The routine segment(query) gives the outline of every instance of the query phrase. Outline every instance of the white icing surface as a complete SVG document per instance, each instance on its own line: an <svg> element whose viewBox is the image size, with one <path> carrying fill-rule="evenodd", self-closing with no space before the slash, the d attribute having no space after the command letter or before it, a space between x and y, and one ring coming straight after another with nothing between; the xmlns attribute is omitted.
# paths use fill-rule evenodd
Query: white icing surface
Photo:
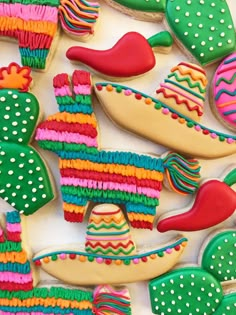
<svg viewBox="0 0 236 315"><path fill-rule="evenodd" d="M60 72L72 73L74 69L83 68L70 63L65 56L66 50L73 45L79 45L99 49L109 48L123 35L129 31L139 31L147 38L164 29L163 24L137 21L114 10L100 1L102 8L100 23L93 39L86 43L77 42L64 34L59 41L57 50L46 73L33 72L34 85L31 91L39 100L45 117L58 111L52 88L52 78ZM29 241L34 253L51 245L57 245L69 243L84 242L88 214L83 224L66 223L63 218L62 203L59 191L59 170L57 166L57 156L50 152L39 149L41 154L48 164L56 183L58 194L58 198L27 219ZM119 129L108 119L94 96L94 108L99 122L101 143L102 147L117 149L123 149L160 155L169 149L155 144ZM150 73L131 81L122 82L122 85L126 85L148 94L153 95L160 82L169 74L170 68L182 61L188 60L178 48L174 45L172 52L168 55L156 54L157 65ZM185 236L190 240L180 262L193 264L197 262L197 258L200 246L210 232L218 228L236 227L236 214L229 219L216 227L200 232L185 233ZM143 314L148 315L152 314L150 305L147 282L128 284L131 293L133 314ZM230 164L236 162L236 153L235 155L215 160L200 160L202 167L202 178L218 178ZM187 206L191 202L191 197L182 197L164 189L161 194L160 205L157 210L157 216L171 210L180 209ZM171 238L175 238L178 232L158 233L156 229L152 231L131 229L137 244L144 245L160 244ZM20 58L17 43L0 41L1 53L0 66L6 66L13 61L20 63ZM231 133L216 120L211 111L208 102L205 103L205 115L202 120L202 124L223 132ZM234 0L228 1L236 25L236 4ZM217 65L206 68L208 78L210 82ZM0 212L12 208L1 201ZM106 81L96 75L93 81ZM47 275L42 273L42 280L50 279Z"/></svg>

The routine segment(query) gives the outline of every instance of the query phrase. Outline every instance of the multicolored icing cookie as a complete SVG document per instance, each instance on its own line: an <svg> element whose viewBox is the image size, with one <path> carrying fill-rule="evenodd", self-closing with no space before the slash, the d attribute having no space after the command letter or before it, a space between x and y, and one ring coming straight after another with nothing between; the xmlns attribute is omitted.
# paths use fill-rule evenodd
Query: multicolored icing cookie
<svg viewBox="0 0 236 315"><path fill-rule="evenodd" d="M231 168L226 171L223 180L212 179L204 182L199 188L194 199L193 203L190 207L168 213L160 217L157 226L157 230L160 232L165 232L170 230L189 231L195 231L205 229L221 223L231 216L235 212L236 206L236 192L231 188L236 182L236 169L234 164Z"/></svg>
<svg viewBox="0 0 236 315"><path fill-rule="evenodd" d="M170 270L178 261L186 246L187 242L186 238L180 237L158 248L153 246L149 249L146 245L144 250L137 250L128 225L122 212L117 205L110 204L103 204L95 207L91 213L87 229L85 244L77 244L46 249L36 254L33 260L35 264L54 277L64 282L76 285L95 285L105 283L110 283L117 284L133 282L151 279Z"/></svg>
<svg viewBox="0 0 236 315"><path fill-rule="evenodd" d="M18 40L22 64L38 70L44 70L49 62L56 47L56 43L58 36L58 25L60 21L62 28L69 35L81 40L87 39L94 33L94 29L99 13L99 4L82 0L34 0L32 5L32 0L0 0L0 35L1 39L8 38L12 38Z"/></svg>
<svg viewBox="0 0 236 315"><path fill-rule="evenodd" d="M131 16L135 18L135 19L153 22L157 22L162 20L164 16L164 12L166 3L166 0L148 0L150 1L144 0L104 0L107 4L123 13Z"/></svg>
<svg viewBox="0 0 236 315"><path fill-rule="evenodd" d="M89 72L76 70L72 76L71 83L67 74L59 74L53 80L54 90L59 107L59 112L51 116L37 127L36 139L41 147L55 152L59 157L59 165L61 177L60 181L65 219L72 222L82 222L88 205L89 201L104 203L125 204L129 220L133 227L152 229L156 211L158 205L164 177L174 191L183 194L193 193L198 186L200 166L197 160L192 159L188 160L177 154L171 152L162 158L129 152L101 150L98 141L97 121L93 111L91 94L92 84Z"/></svg>
<svg viewBox="0 0 236 315"><path fill-rule="evenodd" d="M4 233L2 228L0 228L0 305L1 315L5 315L9 314L14 315L25 314L29 315L42 314L48 315L52 314L65 315L75 314L80 315L86 314L91 315L96 314L131 315L130 298L128 290L124 288L116 291L111 287L107 285L103 285L96 288L94 292L73 288L66 287L62 285L58 286L45 286L40 282L40 287L36 287L38 280L34 269L32 268L29 251L25 246L24 231L19 213L17 212L10 212L6 214L6 232Z"/></svg>
<svg viewBox="0 0 236 315"><path fill-rule="evenodd" d="M205 71L199 66L188 62L182 62L171 69L171 71L167 78L158 88L154 98L132 88L118 84L107 82L98 82L95 86L95 92L100 102L108 116L118 125L125 129L171 149L192 156L204 158L216 158L229 155L236 153L236 135L229 135L210 129L198 123L203 113L207 80Z"/></svg>
<svg viewBox="0 0 236 315"><path fill-rule="evenodd" d="M115 80L128 79L144 74L154 68L156 61L153 49L161 53L168 53L172 47L173 40L169 32L163 31L147 39L137 32L127 32L112 48L105 50L97 50L85 47L75 46L68 49L66 53L67 58L72 61L82 63L96 71L104 77Z"/></svg>
<svg viewBox="0 0 236 315"><path fill-rule="evenodd" d="M232 53L235 49L235 34L234 25L229 8L227 4L226 0L167 0L166 9L166 19L168 24L181 48L185 48L188 53L194 57L200 64L205 66L215 62Z"/></svg>
<svg viewBox="0 0 236 315"><path fill-rule="evenodd" d="M17 210L26 215L32 214L54 198L54 194L46 166L36 150L29 145L39 119L40 109L38 101L34 95L28 92L29 86L32 80L29 67L21 67L14 63L12 63L7 67L0 68L0 114L1 118L0 137L0 197L6 201Z"/></svg>
<svg viewBox="0 0 236 315"><path fill-rule="evenodd" d="M234 315L236 311L236 294L235 285L236 275L235 264L236 248L235 244L236 240L236 230L230 230L226 231L219 231L207 240L207 245L204 244L203 253L200 258L199 267L185 267L174 270L149 282L150 297L152 306L152 311L154 314L173 315L177 314L190 315L188 314L196 315L200 314L215 315ZM223 293L226 287L227 289L230 282L232 284L231 293L227 294Z"/></svg>
<svg viewBox="0 0 236 315"><path fill-rule="evenodd" d="M223 60L215 72L212 84L212 94L210 99L211 107L213 111L222 123L228 128L236 132L236 90L235 86L236 80L236 53L233 53Z"/></svg>

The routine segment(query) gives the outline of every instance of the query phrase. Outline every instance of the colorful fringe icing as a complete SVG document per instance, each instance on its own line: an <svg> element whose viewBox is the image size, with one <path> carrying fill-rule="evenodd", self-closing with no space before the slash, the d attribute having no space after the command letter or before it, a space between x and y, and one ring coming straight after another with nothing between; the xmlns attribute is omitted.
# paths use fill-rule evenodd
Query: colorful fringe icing
<svg viewBox="0 0 236 315"><path fill-rule="evenodd" d="M58 21L60 19L63 29L67 32L77 36L94 33L93 32L94 25L98 16L99 4L87 2L83 0L39 0L35 1L25 0L0 0L0 36L4 36L16 38L18 41L22 64L38 69L45 69L47 60L52 44L52 42L56 34L58 26Z"/></svg>
<svg viewBox="0 0 236 315"><path fill-rule="evenodd" d="M71 91L67 74L59 74L54 79L54 89L60 112L50 117L38 126L36 137L40 146L45 149L51 150L58 154L60 159L59 164L61 176L61 187L65 219L72 222L82 222L88 201L102 202L118 204L125 204L130 222L133 227L152 229L154 219L159 201L165 169L170 183L175 190L185 194L193 192L196 188L199 177L199 163L195 160L186 160L178 154L170 153L163 159L126 152L110 152L98 149L97 134L97 124L91 104L91 88L90 73L83 71L74 71L72 79L73 91Z"/></svg>
<svg viewBox="0 0 236 315"><path fill-rule="evenodd" d="M115 291L112 287L106 285L97 287L94 292L84 291L77 289L73 289L61 287L55 287L47 288L45 287L33 288L33 276L28 258L27 253L22 247L21 238L21 219L19 213L15 211L6 214L6 241L4 238L2 229L0 229L0 315L49 315L54 314L63 315L67 314L82 315L93 315L91 314L103 315L108 314L127 315L131 315L130 300L129 294L127 289L123 289L119 291Z"/></svg>

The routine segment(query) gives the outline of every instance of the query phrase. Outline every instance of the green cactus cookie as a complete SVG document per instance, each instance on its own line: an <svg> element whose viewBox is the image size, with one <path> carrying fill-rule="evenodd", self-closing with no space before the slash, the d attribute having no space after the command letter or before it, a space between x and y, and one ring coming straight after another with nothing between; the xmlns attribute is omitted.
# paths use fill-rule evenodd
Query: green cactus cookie
<svg viewBox="0 0 236 315"><path fill-rule="evenodd" d="M153 280L149 283L149 287L152 310L154 314L163 315L175 315L179 314L184 315L236 315L236 287L231 294L224 295L222 282L230 281L234 282L236 278L236 267L235 263L236 249L236 230L230 230L217 233L211 239L204 247L204 251L202 257L202 267L185 267L177 269Z"/></svg>
<svg viewBox="0 0 236 315"><path fill-rule="evenodd" d="M201 65L206 65L221 59L234 51L235 47L235 34L233 21L226 0L167 0L166 13L166 18L169 25L175 35L181 43L198 61Z"/></svg>
<svg viewBox="0 0 236 315"><path fill-rule="evenodd" d="M0 197L9 203L17 210L27 215L33 213L54 198L53 192L47 170L46 166L37 152L32 147L28 145L34 132L39 116L39 104L35 96L31 93L27 92L32 79L30 76L30 68L26 67L19 67L16 63L12 63L7 67L0 68L0 115L1 119L0 134Z"/></svg>

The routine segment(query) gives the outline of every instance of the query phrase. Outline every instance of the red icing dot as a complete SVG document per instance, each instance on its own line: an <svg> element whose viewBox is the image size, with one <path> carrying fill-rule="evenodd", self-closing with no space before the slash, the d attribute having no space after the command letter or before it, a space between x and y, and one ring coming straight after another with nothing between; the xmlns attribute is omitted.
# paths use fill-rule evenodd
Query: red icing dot
<svg viewBox="0 0 236 315"><path fill-rule="evenodd" d="M113 262L112 261L111 259L105 259L105 264L109 265Z"/></svg>
<svg viewBox="0 0 236 315"><path fill-rule="evenodd" d="M35 262L36 267L37 266L41 266L41 262L42 261L38 260L36 261Z"/></svg>
<svg viewBox="0 0 236 315"><path fill-rule="evenodd" d="M103 89L102 85L97 85L96 88L97 86L97 90L101 91Z"/></svg>
<svg viewBox="0 0 236 315"><path fill-rule="evenodd" d="M209 130L203 130L203 134L206 135L208 135L210 133Z"/></svg>
<svg viewBox="0 0 236 315"><path fill-rule="evenodd" d="M181 247L179 246L181 245L178 245L174 247L176 251L179 251Z"/></svg>
<svg viewBox="0 0 236 315"><path fill-rule="evenodd" d="M142 95L140 94L135 94L135 98L139 100L143 99L142 98Z"/></svg>
<svg viewBox="0 0 236 315"><path fill-rule="evenodd" d="M147 260L147 257L143 257L140 259L144 262L147 262L148 258Z"/></svg>
<svg viewBox="0 0 236 315"><path fill-rule="evenodd" d="M173 119L178 119L178 115L176 113L172 113L171 116Z"/></svg>
<svg viewBox="0 0 236 315"><path fill-rule="evenodd" d="M71 253L70 255L69 253L69 258L73 260L76 258L76 254Z"/></svg>

